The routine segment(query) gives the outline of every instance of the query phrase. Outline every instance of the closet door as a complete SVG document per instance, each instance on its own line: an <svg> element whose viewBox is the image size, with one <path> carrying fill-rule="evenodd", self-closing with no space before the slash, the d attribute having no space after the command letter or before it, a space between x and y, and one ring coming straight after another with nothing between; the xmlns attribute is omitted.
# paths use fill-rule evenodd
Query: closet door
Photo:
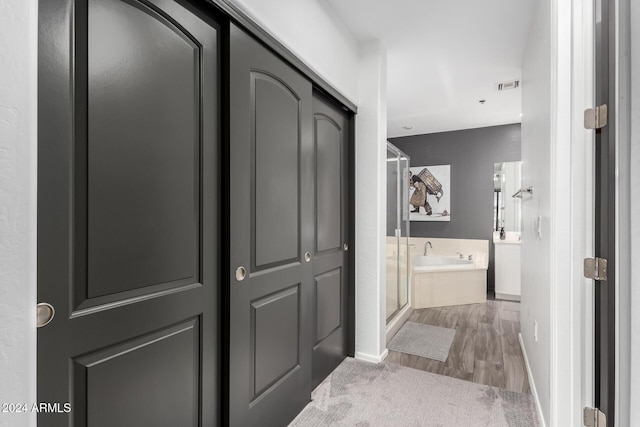
<svg viewBox="0 0 640 427"><path fill-rule="evenodd" d="M347 114L320 94L314 93L313 104L314 180L314 241L313 266L314 282L313 297L314 328L312 382L313 387L317 386L326 376L330 374L347 355L347 323L348 243L348 153L349 123Z"/></svg>
<svg viewBox="0 0 640 427"><path fill-rule="evenodd" d="M313 287L311 264L313 248L313 165L311 84L301 75L237 27L230 26L230 190L229 377L229 421L231 426L285 426L309 402L311 389L311 365L312 335L311 298Z"/></svg>
<svg viewBox="0 0 640 427"><path fill-rule="evenodd" d="M165 0L48 0L39 2L38 275L39 320L44 325L38 329L38 400L55 407L38 413L38 426L159 426L218 426L217 293L219 286L218 243L218 26L188 3Z"/></svg>

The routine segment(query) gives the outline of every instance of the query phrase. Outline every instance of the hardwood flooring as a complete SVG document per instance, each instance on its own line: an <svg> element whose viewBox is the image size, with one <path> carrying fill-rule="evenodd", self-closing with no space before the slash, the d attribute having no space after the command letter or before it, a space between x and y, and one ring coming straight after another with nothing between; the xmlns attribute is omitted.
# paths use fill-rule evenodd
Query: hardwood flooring
<svg viewBox="0 0 640 427"><path fill-rule="evenodd" d="M520 328L520 304L516 302L488 300L487 303L422 309L415 310L408 320L414 322L457 329L446 363L409 354L391 351L385 361L438 374L501 388L520 393L531 394L523 358L518 339Z"/></svg>

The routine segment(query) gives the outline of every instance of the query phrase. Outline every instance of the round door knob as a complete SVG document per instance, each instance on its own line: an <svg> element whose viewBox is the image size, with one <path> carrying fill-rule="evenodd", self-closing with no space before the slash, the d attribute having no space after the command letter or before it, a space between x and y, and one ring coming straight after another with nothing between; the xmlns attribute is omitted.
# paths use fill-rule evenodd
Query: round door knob
<svg viewBox="0 0 640 427"><path fill-rule="evenodd" d="M309 263L311 260L311 254L309 252L305 252L304 258L305 260L305 262Z"/></svg>
<svg viewBox="0 0 640 427"><path fill-rule="evenodd" d="M344 251L348 251L349 247L347 243L344 243L343 247Z"/></svg>
<svg viewBox="0 0 640 427"><path fill-rule="evenodd" d="M39 328L48 325L53 319L55 315L55 311L54 307L50 304L46 303L37 303L37 328Z"/></svg>
<svg viewBox="0 0 640 427"><path fill-rule="evenodd" d="M237 268L235 274L237 282L238 281L242 281L245 279L246 275L246 271L245 267L241 266Z"/></svg>

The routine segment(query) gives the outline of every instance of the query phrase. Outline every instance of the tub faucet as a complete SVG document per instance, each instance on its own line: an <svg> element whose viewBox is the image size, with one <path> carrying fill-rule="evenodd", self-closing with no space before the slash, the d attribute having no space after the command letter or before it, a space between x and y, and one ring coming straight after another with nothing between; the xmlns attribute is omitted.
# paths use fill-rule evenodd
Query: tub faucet
<svg viewBox="0 0 640 427"><path fill-rule="evenodd" d="M425 244L424 251L424 256L427 256L427 246L431 248L433 248L432 245L433 244L429 241L428 240Z"/></svg>

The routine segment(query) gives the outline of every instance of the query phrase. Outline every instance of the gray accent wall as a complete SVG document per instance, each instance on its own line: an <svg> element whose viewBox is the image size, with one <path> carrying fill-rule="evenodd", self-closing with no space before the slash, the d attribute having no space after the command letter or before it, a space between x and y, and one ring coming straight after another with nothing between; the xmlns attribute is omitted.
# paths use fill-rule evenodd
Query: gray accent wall
<svg viewBox="0 0 640 427"><path fill-rule="evenodd" d="M410 156L412 166L451 165L451 222L411 222L410 235L414 237L429 237L491 240L493 228L493 171L494 163L521 160L521 124L514 124L393 138L389 141ZM493 244L490 244L490 253L488 277L489 290L494 290L493 255Z"/></svg>

